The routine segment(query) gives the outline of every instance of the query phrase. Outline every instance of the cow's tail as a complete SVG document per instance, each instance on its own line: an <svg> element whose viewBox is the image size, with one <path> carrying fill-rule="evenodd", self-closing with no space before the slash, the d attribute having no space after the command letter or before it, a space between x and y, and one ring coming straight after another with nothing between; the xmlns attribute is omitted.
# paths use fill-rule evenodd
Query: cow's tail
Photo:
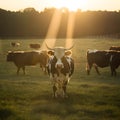
<svg viewBox="0 0 120 120"><path fill-rule="evenodd" d="M90 73L90 68L88 55L89 53L89 49L86 54L87 61L86 66L86 71L89 76Z"/></svg>

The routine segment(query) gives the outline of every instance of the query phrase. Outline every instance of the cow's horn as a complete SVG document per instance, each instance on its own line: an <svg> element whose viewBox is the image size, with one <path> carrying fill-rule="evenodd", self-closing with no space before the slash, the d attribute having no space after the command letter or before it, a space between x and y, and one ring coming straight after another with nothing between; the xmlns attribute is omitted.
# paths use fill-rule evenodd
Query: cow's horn
<svg viewBox="0 0 120 120"><path fill-rule="evenodd" d="M68 48L65 48L65 50L71 50L74 46L74 44L72 44L72 46Z"/></svg>
<svg viewBox="0 0 120 120"><path fill-rule="evenodd" d="M46 47L50 50L54 50L54 49L49 47L45 41L45 43Z"/></svg>

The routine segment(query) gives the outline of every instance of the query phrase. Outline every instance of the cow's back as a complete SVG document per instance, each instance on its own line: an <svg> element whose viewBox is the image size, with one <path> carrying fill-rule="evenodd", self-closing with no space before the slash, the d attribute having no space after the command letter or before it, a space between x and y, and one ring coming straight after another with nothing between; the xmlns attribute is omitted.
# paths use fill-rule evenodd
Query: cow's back
<svg viewBox="0 0 120 120"><path fill-rule="evenodd" d="M120 47L118 46L111 46L109 50L113 50L120 51Z"/></svg>
<svg viewBox="0 0 120 120"><path fill-rule="evenodd" d="M92 53L87 52L87 60L89 64L95 64L100 67L107 67L109 64L110 57L107 53L106 51L97 51L95 52L90 52Z"/></svg>
<svg viewBox="0 0 120 120"><path fill-rule="evenodd" d="M26 52L22 55L23 59L23 64L28 65L37 65L35 64L39 63L40 57L39 58L39 53L37 52Z"/></svg>
<svg viewBox="0 0 120 120"><path fill-rule="evenodd" d="M20 66L18 67L25 66L29 65L27 66L32 65L37 65L35 64L39 63L40 59L39 54L38 52L31 51L33 52L17 52L9 53L7 57L7 61L10 61L14 62L16 66ZM8 59L9 57L9 60Z"/></svg>

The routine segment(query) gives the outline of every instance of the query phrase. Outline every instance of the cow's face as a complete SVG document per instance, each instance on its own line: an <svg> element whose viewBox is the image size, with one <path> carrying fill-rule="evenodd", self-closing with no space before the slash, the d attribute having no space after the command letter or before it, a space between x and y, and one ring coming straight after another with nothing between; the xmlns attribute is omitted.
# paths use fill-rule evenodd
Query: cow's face
<svg viewBox="0 0 120 120"><path fill-rule="evenodd" d="M53 51L48 51L48 55L49 54L55 57L57 61L56 60L55 68L62 69L60 68L64 68L63 61L62 62L63 57L71 55L71 51L69 50L64 49L66 48L60 47L55 47Z"/></svg>
<svg viewBox="0 0 120 120"><path fill-rule="evenodd" d="M60 69L64 67L62 61L62 59L65 55L65 49L62 47L55 47L53 51L50 51L47 53L55 57L56 61L55 66L55 68Z"/></svg>
<svg viewBox="0 0 120 120"><path fill-rule="evenodd" d="M64 67L62 62L62 58L66 56L69 56L71 53L72 52L68 50L72 49L74 44L69 48L59 47L52 48L48 47L47 43L46 46L50 51L47 53L55 57L57 60L55 67L57 68L61 68L60 69Z"/></svg>
<svg viewBox="0 0 120 120"><path fill-rule="evenodd" d="M8 52L7 59L7 61L13 61L13 56L15 55L11 52Z"/></svg>
<svg viewBox="0 0 120 120"><path fill-rule="evenodd" d="M64 67L63 63L62 62L62 58L65 54L65 52L64 48L60 47L57 48L57 46L54 50L54 55L57 59L57 61L55 67L58 69L60 69Z"/></svg>
<svg viewBox="0 0 120 120"><path fill-rule="evenodd" d="M61 47L56 47L54 50L54 55L57 59L61 59L65 54L65 49Z"/></svg>

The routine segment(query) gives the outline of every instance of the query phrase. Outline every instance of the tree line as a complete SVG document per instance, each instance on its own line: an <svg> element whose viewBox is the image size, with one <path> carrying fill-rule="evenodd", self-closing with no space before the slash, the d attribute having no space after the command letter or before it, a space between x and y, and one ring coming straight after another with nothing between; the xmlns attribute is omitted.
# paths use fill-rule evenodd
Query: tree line
<svg viewBox="0 0 120 120"><path fill-rule="evenodd" d="M45 38L47 34L52 18L56 10L56 8L47 8L40 12L37 11L33 8L27 8L22 11L9 11L2 9L0 9L0 38L20 38L18 37L27 38ZM73 12L75 19L74 21L73 38L77 38L87 36L113 36L119 38L120 38L120 11L86 11L84 12L80 10ZM66 34L67 30L69 15L71 12L66 9L63 10L65 11L61 10L61 20L59 30L57 36L59 38L66 38ZM57 20L54 24L55 25L57 24Z"/></svg>

